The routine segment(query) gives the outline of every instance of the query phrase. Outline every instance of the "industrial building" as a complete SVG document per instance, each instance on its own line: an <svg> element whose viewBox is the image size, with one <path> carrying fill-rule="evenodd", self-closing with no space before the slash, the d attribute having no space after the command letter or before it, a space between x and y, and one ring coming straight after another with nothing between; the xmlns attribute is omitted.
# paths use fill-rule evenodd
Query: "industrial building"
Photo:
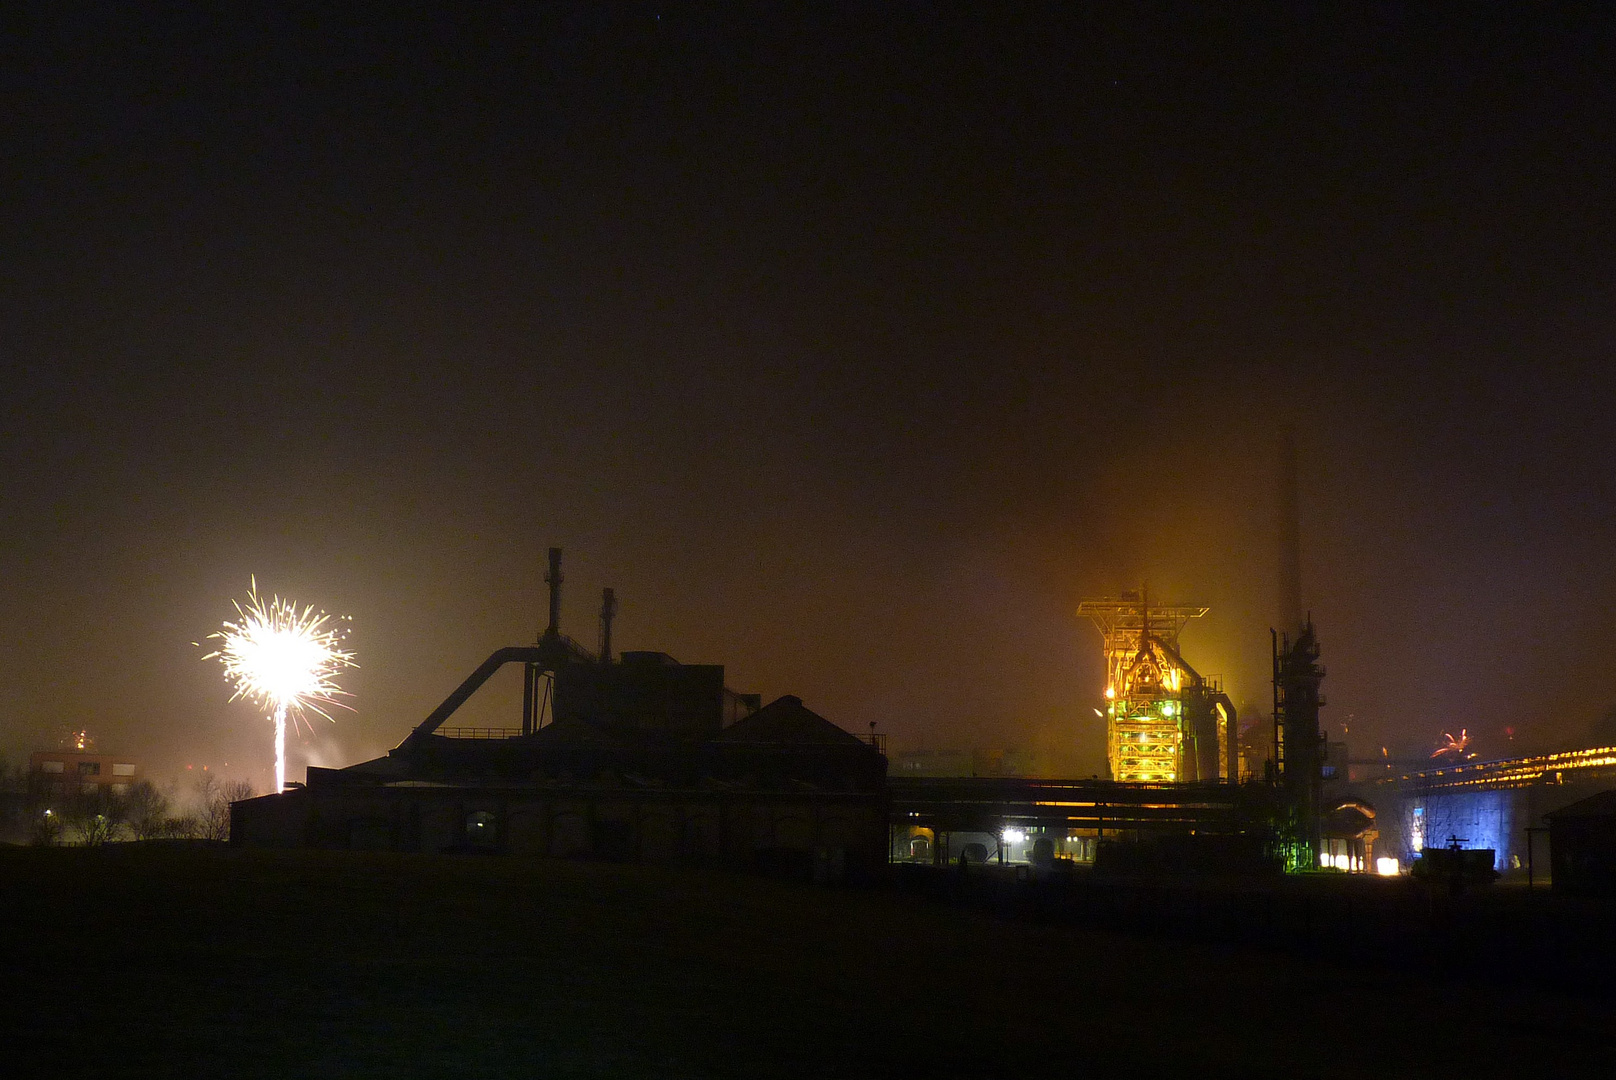
<svg viewBox="0 0 1616 1080"><path fill-rule="evenodd" d="M480 849L638 859L676 859L733 865L810 860L821 869L889 861L1100 862L1126 845L1173 853L1181 862L1215 866L1221 854L1252 865L1365 870L1380 824L1372 803L1340 788L1348 770L1344 746L1330 753L1319 726L1323 669L1311 620L1300 611L1295 449L1287 448L1281 485L1282 591L1288 631L1273 635L1273 741L1242 743L1234 704L1216 676L1199 671L1182 655L1180 633L1206 606L1152 602L1146 589L1082 601L1077 613L1099 628L1106 672L1103 693L1107 778L1069 779L1062 766L1024 753L932 750L903 754L890 777L881 739L846 733L790 696L769 703L727 688L721 665L683 665L658 652L613 653L610 634L617 601L609 588L602 597L600 649L593 654L559 631L560 551L551 549L549 623L534 645L499 649L387 756L339 770L309 769L306 787L236 804L231 836L239 843L434 851ZM522 714L515 728L483 729L448 726L455 711L498 669L514 662L524 669Z"/></svg>
<svg viewBox="0 0 1616 1080"><path fill-rule="evenodd" d="M1317 751L1311 755L1314 784L1296 783L1299 792L1280 787L1279 777L1242 785L1236 709L1216 677L1200 673L1183 655L1178 641L1185 624L1208 613L1205 606L1153 603L1144 588L1120 596L1085 599L1077 610L1100 630L1106 666L1104 701L1108 779L1059 779L996 775L980 770L976 758L961 758L956 766L971 765L971 775L940 776L915 769L896 768L890 780L893 808L892 859L901 862L1021 862L1052 867L1083 864L1125 866L1135 869L1234 872L1276 868L1292 823L1287 798L1300 798L1314 811L1300 816L1312 823L1312 851L1321 851ZM1343 868L1362 866L1371 811L1332 818ZM1287 699L1291 721L1275 734L1289 742L1304 737L1307 694L1296 688ZM1297 782L1309 775L1306 751L1292 752L1290 775ZM1317 681L1311 720L1316 723Z"/></svg>
<svg viewBox="0 0 1616 1080"><path fill-rule="evenodd" d="M1549 862L1548 822L1557 811L1616 786L1616 747L1598 747L1490 761L1460 762L1380 780L1369 788L1380 812L1381 849L1407 866L1427 847L1440 848L1455 837L1464 847L1493 849L1496 869L1502 873L1525 870L1534 864L1541 875Z"/></svg>
<svg viewBox="0 0 1616 1080"><path fill-rule="evenodd" d="M1294 635L1274 634L1273 754L1259 779L1243 760L1235 707L1217 677L1199 672L1180 651L1180 633L1206 606L1152 603L1145 589L1083 601L1077 612L1099 628L1107 673L1103 692L1108 778L1032 778L1032 758L934 751L905 756L890 778L881 737L847 733L789 695L769 703L727 687L723 666L683 664L660 652L612 652L613 592L603 592L599 651L592 652L560 632L561 551L551 549L549 622L534 644L497 650L387 755L343 769L309 768L306 784L233 806L233 843L431 852L485 851L776 868L826 878L891 861L1133 865L1137 869L1369 868L1379 824L1373 805L1326 782L1326 771L1345 775L1343 746L1332 769L1319 726L1323 670L1310 620ZM452 727L454 713L499 670L512 663L524 670L520 721L509 728Z"/></svg>
<svg viewBox="0 0 1616 1080"><path fill-rule="evenodd" d="M1242 759L1236 709L1217 676L1203 674L1185 659L1179 644L1183 627L1209 610L1200 605L1154 603L1142 588L1116 597L1086 598L1077 610L1099 628L1106 667L1103 713L1109 776L1105 779L1051 779L980 775L948 777L897 768L890 781L893 806L892 859L905 862L979 861L1110 865L1152 871L1228 872L1325 868L1363 872L1370 866L1377 837L1376 811L1370 803L1326 782L1326 772L1345 774L1345 747L1339 748L1340 767L1329 767L1319 719L1323 673L1314 627L1305 619L1296 635L1274 634L1274 726L1270 758L1259 776Z"/></svg>
<svg viewBox="0 0 1616 1080"><path fill-rule="evenodd" d="M1265 841L1266 800L1260 792L1217 782L1173 783L1123 783L1101 780L1044 780L1028 778L891 778L893 818L892 859L896 862L926 863L987 862L1096 864L1104 849L1154 843L1173 837L1195 837L1199 847L1229 851L1231 838L1244 837ZM1260 842L1246 862L1254 862L1264 851ZM1222 867L1226 871L1242 869L1232 864Z"/></svg>
<svg viewBox="0 0 1616 1080"><path fill-rule="evenodd" d="M1607 790L1546 814L1550 836L1552 879L1555 891L1571 895L1606 897L1616 896L1616 790Z"/></svg>
<svg viewBox="0 0 1616 1080"><path fill-rule="evenodd" d="M755 867L831 879L885 862L887 839L886 760L874 742L849 734L788 695L768 704L725 687L723 666L682 664L660 652L611 652L611 622L617 605L610 589L603 596L600 651L594 655L559 631L560 550L550 550L550 623L535 645L498 649L388 755L343 769L309 769L306 785L233 805L231 835L233 844L436 852L481 851ZM512 662L524 666L524 697L519 725L510 729L454 728L445 723L497 670Z"/></svg>
<svg viewBox="0 0 1616 1080"><path fill-rule="evenodd" d="M1151 604L1144 589L1115 598L1086 599L1077 612L1091 619L1101 632L1107 667L1106 698L1107 761L1111 779L1121 782L1188 782L1238 779L1237 720L1234 707L1217 678L1201 676L1180 654L1178 638L1186 623L1207 613L1203 606Z"/></svg>

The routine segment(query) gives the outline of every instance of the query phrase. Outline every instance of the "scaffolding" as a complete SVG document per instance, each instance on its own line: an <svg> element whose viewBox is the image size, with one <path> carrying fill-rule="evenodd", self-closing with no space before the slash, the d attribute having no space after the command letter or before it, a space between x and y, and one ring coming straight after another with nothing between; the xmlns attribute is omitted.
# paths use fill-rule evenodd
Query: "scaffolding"
<svg viewBox="0 0 1616 1080"><path fill-rule="evenodd" d="M1229 777L1229 739L1234 711L1216 681L1202 678L1179 654L1179 635L1190 620L1205 616L1209 609L1200 605L1162 605L1150 603L1145 589L1115 597L1082 600L1077 613L1092 620L1103 636L1107 670L1105 686L1108 760L1112 779L1127 782L1174 782ZM1200 713L1216 726L1213 732L1205 732Z"/></svg>

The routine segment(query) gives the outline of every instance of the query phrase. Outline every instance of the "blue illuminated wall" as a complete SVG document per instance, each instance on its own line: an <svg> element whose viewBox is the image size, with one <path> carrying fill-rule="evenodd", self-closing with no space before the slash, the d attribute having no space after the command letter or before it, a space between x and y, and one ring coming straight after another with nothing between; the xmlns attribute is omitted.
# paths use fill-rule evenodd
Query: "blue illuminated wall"
<svg viewBox="0 0 1616 1080"><path fill-rule="evenodd" d="M1495 869L1502 872L1527 866L1527 827L1542 828L1546 823L1545 814L1611 787L1610 777L1588 777L1585 783L1544 783L1515 788L1462 791L1426 792L1378 788L1369 795L1379 810L1376 821L1379 832L1374 854L1395 856L1407 867L1423 846L1444 847L1452 834L1462 838L1464 849L1491 848L1495 851ZM1548 860L1547 836L1539 835L1536 842L1536 865L1542 873Z"/></svg>
<svg viewBox="0 0 1616 1080"><path fill-rule="evenodd" d="M1383 829L1377 850L1395 856L1406 863L1418 855L1421 847L1446 847L1450 836L1460 837L1462 848L1495 850L1495 868L1501 871L1513 867L1512 859L1524 859L1525 828L1530 822L1529 789L1503 789L1413 795L1400 800L1393 820L1385 823L1395 827Z"/></svg>

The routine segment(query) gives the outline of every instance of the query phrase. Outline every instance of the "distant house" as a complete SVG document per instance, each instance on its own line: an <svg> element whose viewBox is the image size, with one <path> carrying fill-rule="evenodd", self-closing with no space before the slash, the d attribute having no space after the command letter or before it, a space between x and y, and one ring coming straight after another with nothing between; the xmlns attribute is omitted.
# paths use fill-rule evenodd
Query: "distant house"
<svg viewBox="0 0 1616 1080"><path fill-rule="evenodd" d="M61 798L102 793L121 794L139 779L139 768L131 757L69 749L33 752L30 757L28 778L30 794L36 798Z"/></svg>
<svg viewBox="0 0 1616 1080"><path fill-rule="evenodd" d="M1597 896L1616 896L1616 790L1608 790L1570 804L1546 815L1550 832L1550 856L1552 883L1555 891L1574 895Z"/></svg>

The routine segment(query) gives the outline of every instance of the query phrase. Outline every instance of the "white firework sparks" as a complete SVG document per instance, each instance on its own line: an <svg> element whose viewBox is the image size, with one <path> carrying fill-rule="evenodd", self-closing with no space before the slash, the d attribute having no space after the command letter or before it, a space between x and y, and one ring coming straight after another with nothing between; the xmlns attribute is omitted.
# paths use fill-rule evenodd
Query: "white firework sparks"
<svg viewBox="0 0 1616 1080"><path fill-rule="evenodd" d="M222 629L208 636L222 644L203 659L219 658L233 690L230 700L247 699L266 709L274 720L276 752L276 793L285 789L285 738L287 723L312 712L331 720L327 707L346 707L338 698L346 696L335 680L342 669L358 667L353 654L342 646L347 627L330 624L331 616L310 606L299 607L294 602L275 596L266 601L257 592L254 578L245 604L232 600L239 620L225 622Z"/></svg>

